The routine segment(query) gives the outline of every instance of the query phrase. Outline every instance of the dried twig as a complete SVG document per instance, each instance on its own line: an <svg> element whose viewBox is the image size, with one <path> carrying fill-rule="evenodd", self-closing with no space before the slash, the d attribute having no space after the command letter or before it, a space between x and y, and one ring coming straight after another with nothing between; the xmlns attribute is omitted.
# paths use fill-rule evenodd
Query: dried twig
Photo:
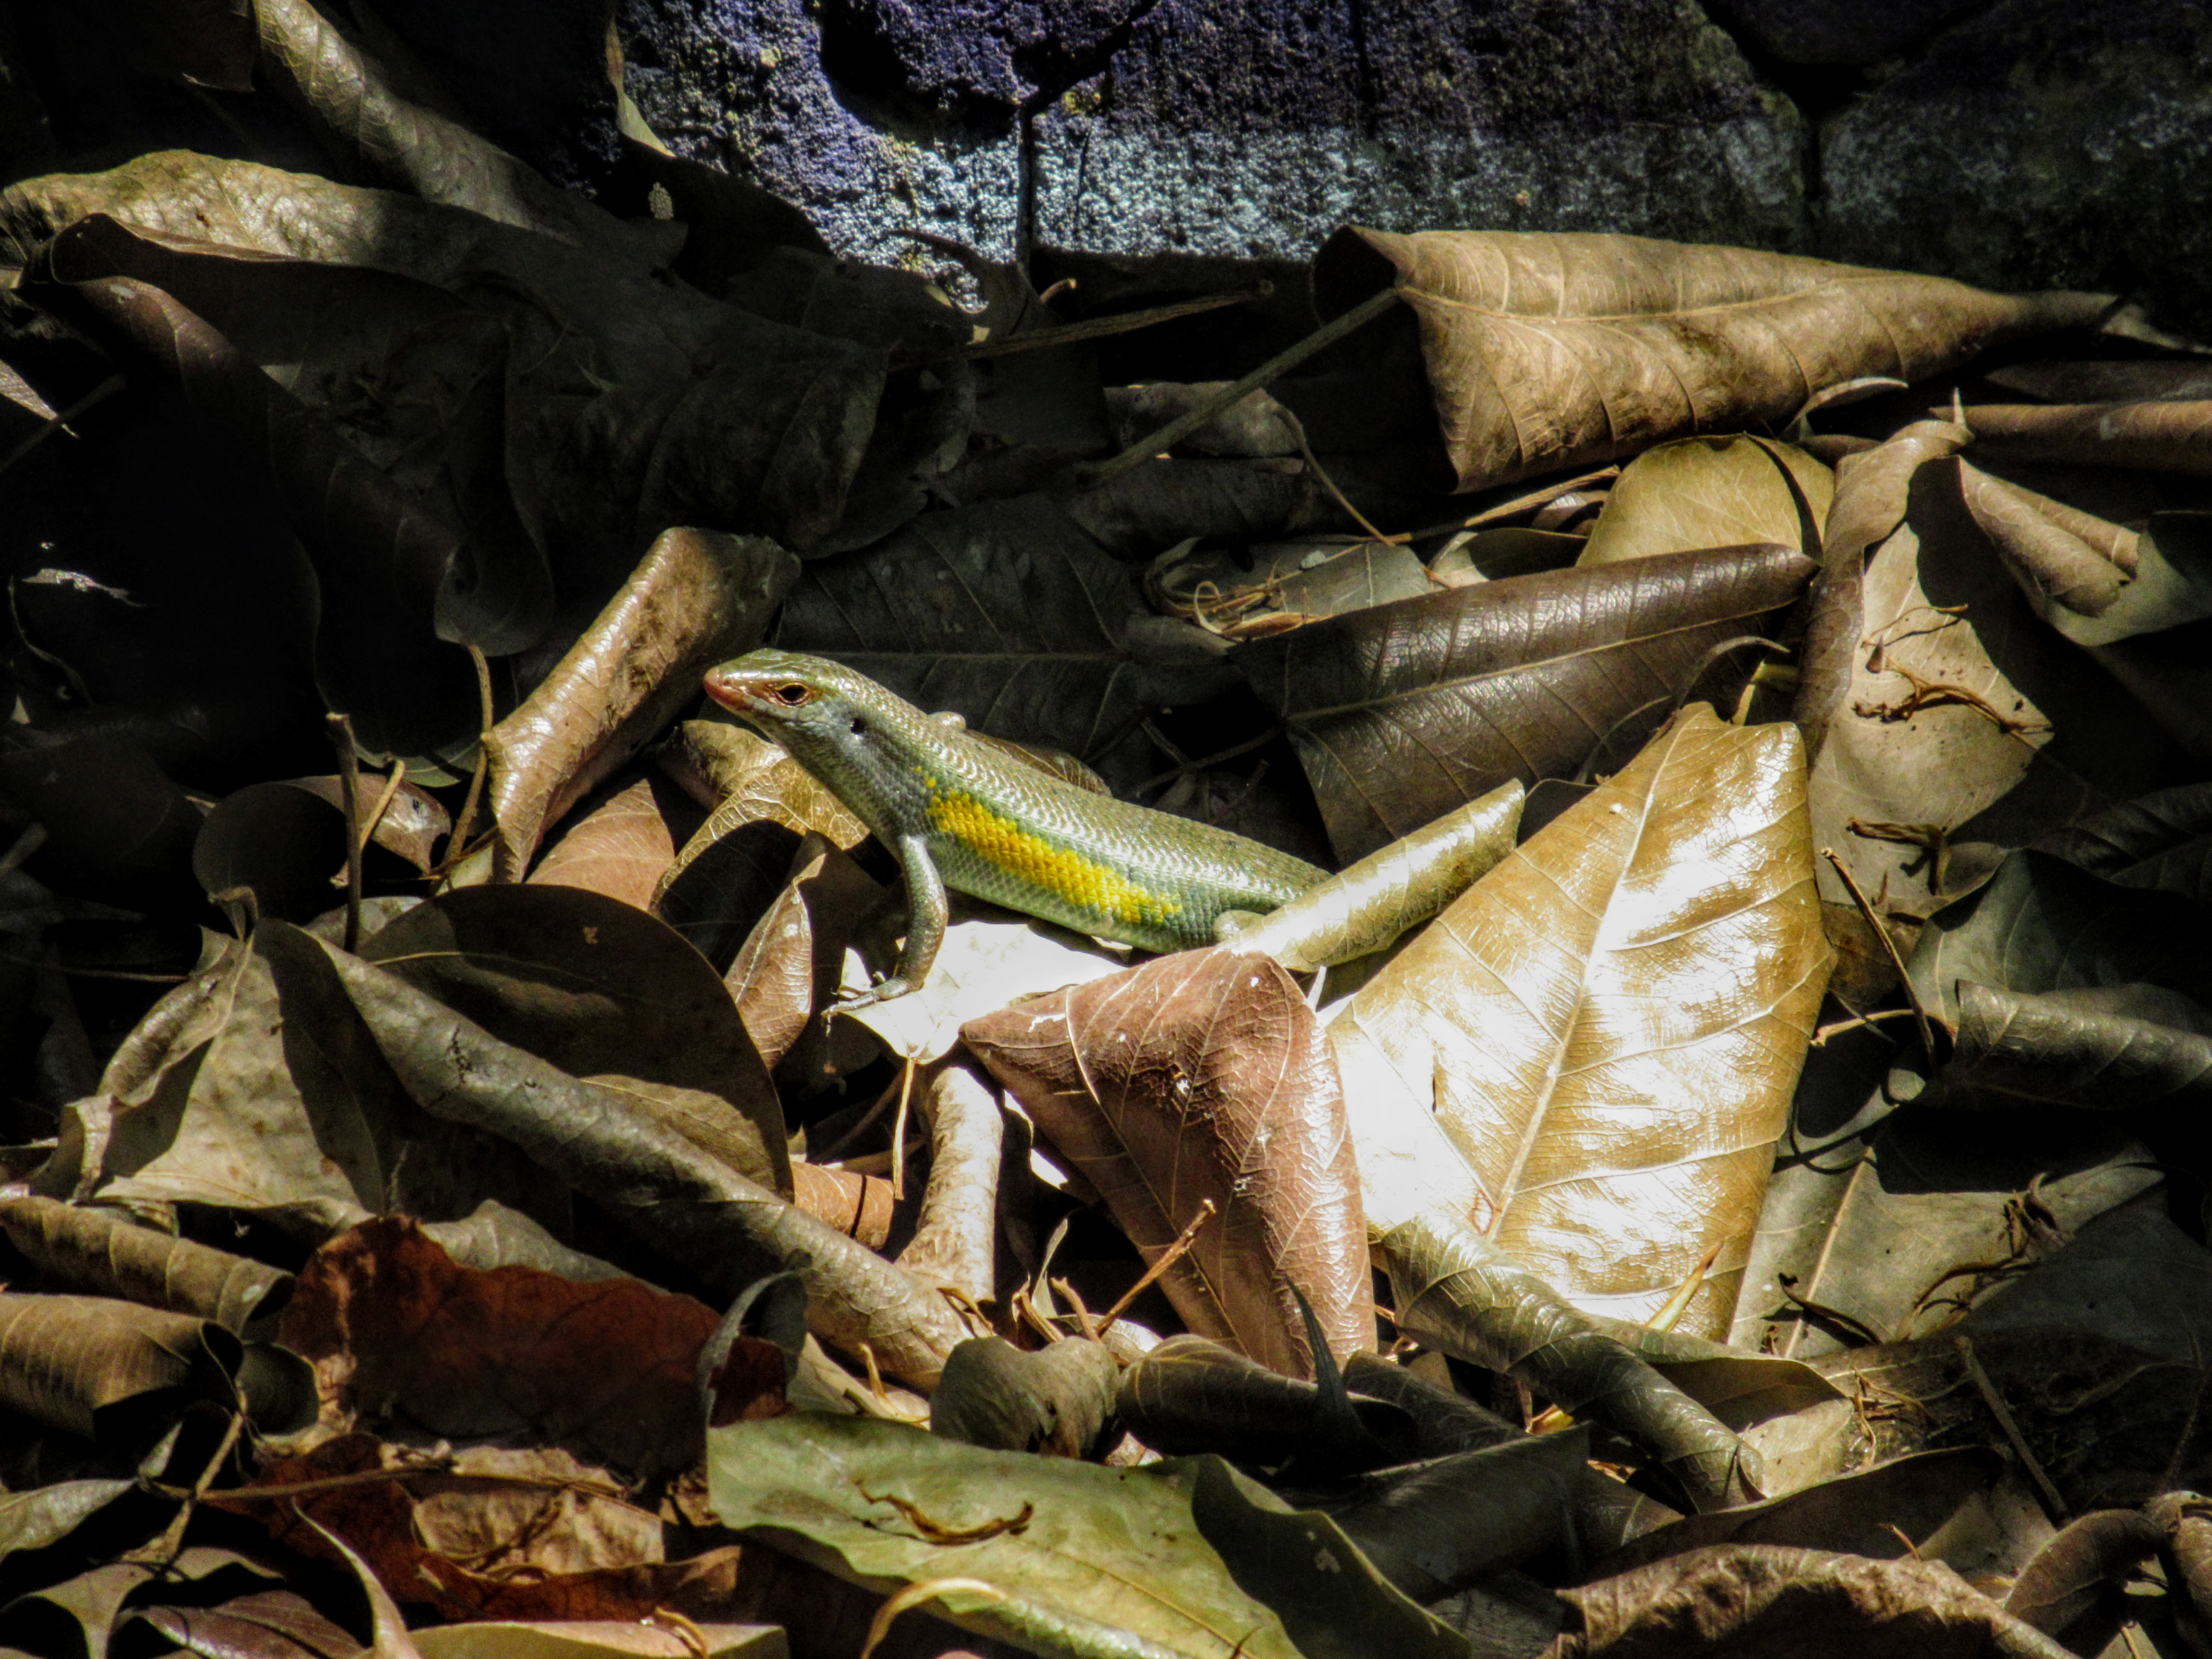
<svg viewBox="0 0 2212 1659"><path fill-rule="evenodd" d="M1396 289L1385 288L1152 433L1142 437L1091 472L1090 482L1094 485L1108 483L1182 441L1251 393L1379 316L1400 301Z"/></svg>
<svg viewBox="0 0 2212 1659"><path fill-rule="evenodd" d="M1144 1274L1100 1317L1101 1326L1110 1326L1142 1292L1159 1279L1168 1268L1190 1249L1199 1232L1218 1211L1212 1199L1200 1200L1200 1212L1175 1239L1147 1268Z"/></svg>
<svg viewBox="0 0 2212 1659"><path fill-rule="evenodd" d="M2042 1495L2051 1522L2063 1527L2069 1517L2069 1509L2054 1483L2031 1451L2013 1414L1977 1357L1971 1337L1960 1334L1953 1340L1966 1372Z"/></svg>
<svg viewBox="0 0 2212 1659"><path fill-rule="evenodd" d="M1822 848L1820 853L1835 869L1862 915L1883 946L1899 975L1916 1022L1926 1062L1932 1072L1938 1061L1931 1024L1892 936L1840 857L1832 848Z"/></svg>
<svg viewBox="0 0 2212 1659"><path fill-rule="evenodd" d="M346 902L343 948L350 954L358 951L360 939L362 855L362 817L360 809L358 760L349 715L341 712L326 715L328 730L337 750L346 848Z"/></svg>
<svg viewBox="0 0 2212 1659"><path fill-rule="evenodd" d="M1254 289L1216 295L1070 323L1039 327L923 356L896 358L894 368L912 368L957 361L976 361L1115 336L1169 321L1254 301L1272 294L1272 284L1262 283ZM1055 284L1041 300L1074 284L1071 281Z"/></svg>
<svg viewBox="0 0 2212 1659"><path fill-rule="evenodd" d="M477 757L466 793L449 837L446 856L433 874L442 878L459 864L471 849L468 842L489 769L488 738L495 722L489 666L482 651L472 643L466 646L477 673L480 701L480 728Z"/></svg>
<svg viewBox="0 0 2212 1659"><path fill-rule="evenodd" d="M1863 701L1853 703L1854 712L1865 718L1893 722L1907 719L1928 708L1948 706L1965 707L1989 720L2007 735L2021 737L2053 729L2050 721L2008 716L1972 689L1945 682L1932 681L1900 665L1891 664L1882 671L1900 675L1910 683L1908 696L1892 704L1872 704Z"/></svg>

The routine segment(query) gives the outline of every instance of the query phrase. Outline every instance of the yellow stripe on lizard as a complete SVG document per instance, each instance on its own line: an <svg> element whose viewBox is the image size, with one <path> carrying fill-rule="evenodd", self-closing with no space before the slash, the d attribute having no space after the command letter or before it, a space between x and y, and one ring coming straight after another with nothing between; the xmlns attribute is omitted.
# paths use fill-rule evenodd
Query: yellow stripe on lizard
<svg viewBox="0 0 2212 1659"><path fill-rule="evenodd" d="M1146 890L1111 867L1071 849L1058 847L965 793L944 793L933 786L928 810L933 826L1014 878L1094 915L1125 925L1158 924L1180 913L1182 907L1170 897Z"/></svg>

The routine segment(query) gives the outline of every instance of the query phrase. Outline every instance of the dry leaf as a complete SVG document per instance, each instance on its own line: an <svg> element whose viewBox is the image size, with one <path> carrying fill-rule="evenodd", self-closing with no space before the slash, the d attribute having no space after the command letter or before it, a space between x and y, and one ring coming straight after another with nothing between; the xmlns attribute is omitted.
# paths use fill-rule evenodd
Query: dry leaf
<svg viewBox="0 0 2212 1659"><path fill-rule="evenodd" d="M1889 916L1920 917L1984 877L2002 853L2125 798L2186 775L2181 754L2112 678L2043 623L1965 507L1951 459L1917 469L1905 521L1881 542L1866 567L1847 685L1832 708L1823 745L1813 759L1810 794L1815 844L1834 848L1871 900ZM1819 872L1823 899L1849 906L1849 894L1825 864Z"/></svg>
<svg viewBox="0 0 2212 1659"><path fill-rule="evenodd" d="M771 614L798 575L798 562L769 541L701 529L672 528L662 532L627 584L524 703L492 729L486 740L491 766L489 793L496 820L495 880L520 881L544 830L626 761L695 696L704 669L757 643Z"/></svg>
<svg viewBox="0 0 2212 1659"><path fill-rule="evenodd" d="M995 1091L971 1066L957 1057L931 1069L917 1085L919 1109L930 1130L931 1154L928 1179L914 1236L896 1258L900 1267L919 1278L949 1285L978 1305L990 1302L997 1293L996 1253L1002 1160L1006 1148L1005 1117Z"/></svg>
<svg viewBox="0 0 2212 1659"><path fill-rule="evenodd" d="M558 1448L461 1447L450 1451L450 1472L397 1482L345 1482L376 1469L421 1469L424 1449L353 1432L326 1441L307 1453L268 1459L255 1484L267 1487L318 1481L344 1483L287 1502L226 1504L268 1525L277 1541L313 1558L333 1559L320 1528L344 1540L406 1600L458 1620L556 1618L641 1620L661 1606L702 1619L721 1614L741 1574L736 1549L725 1547L683 1561L668 1562L659 1516L635 1508L608 1473Z"/></svg>
<svg viewBox="0 0 2212 1659"><path fill-rule="evenodd" d="M1835 489L1822 542L1822 568L1810 599L1793 714L1804 735L1808 756L1817 763L1830 722L1846 702L1863 626L1863 579L1868 555L1894 532L1905 515L1911 478L1924 462L1949 455L1971 438L1966 429L1945 421L1915 422L1871 449L1842 458L1835 471Z"/></svg>
<svg viewBox="0 0 2212 1659"><path fill-rule="evenodd" d="M1750 436L1678 440L1648 449L1621 471L1577 562L1586 567L1674 551L1764 543L1795 547L1809 556L1817 556L1837 481L1829 469L1792 446Z"/></svg>
<svg viewBox="0 0 2212 1659"><path fill-rule="evenodd" d="M1670 1659L1691 1650L1743 1655L1788 1653L1802 1659L1918 1659L1936 1653L1967 1659L2067 1659L2069 1651L2008 1613L1944 1565L1911 1561L1878 1562L1823 1551L1767 1546L1719 1546L1692 1552L1562 1594L1578 1623L1546 1650L1545 1659Z"/></svg>
<svg viewBox="0 0 2212 1659"><path fill-rule="evenodd" d="M696 808L665 779L644 777L612 794L584 817L568 825L539 859L528 878L531 884L576 887L597 892L641 910L648 908L677 854L673 824L696 820Z"/></svg>
<svg viewBox="0 0 2212 1659"><path fill-rule="evenodd" d="M1519 848L1338 1011L1329 1028L1352 1110L1369 1217L1383 1228L1437 1206L1461 1217L1580 1306L1636 1320L1656 1312L1714 1245L1721 1254L1681 1321L1686 1332L1723 1331L1829 967L1812 884L1802 751L1794 727L1728 727L1701 704L1684 712L1635 761Z"/></svg>
<svg viewBox="0 0 2212 1659"><path fill-rule="evenodd" d="M1573 776L1583 765L1627 756L1713 665L1713 649L1764 629L1766 617L1795 598L1814 570L1810 560L1779 546L1660 555L1614 566L1533 574L1443 592L1310 624L1283 637L1237 647L1234 659L1267 706L1285 718L1341 860L1358 858L1509 781Z"/></svg>
<svg viewBox="0 0 2212 1659"><path fill-rule="evenodd" d="M258 1261L137 1224L119 1211L60 1203L48 1197L0 1197L0 1230L44 1279L68 1288L121 1297L135 1303L204 1318L235 1333L251 1319L275 1312L292 1292L292 1275Z"/></svg>
<svg viewBox="0 0 2212 1659"><path fill-rule="evenodd" d="M1375 1343L1369 1268L1343 1099L1318 1028L1292 981L1271 958L1218 947L1177 955L969 1022L961 1034L969 1048L1026 1108L1057 1153L1097 1188L1146 1260L1154 1259L1212 1202L1216 1212L1161 1281L1188 1324L1290 1376L1313 1375L1294 1291L1310 1301L1332 1352L1345 1355Z"/></svg>
<svg viewBox="0 0 2212 1659"><path fill-rule="evenodd" d="M1416 312L1439 419L1462 491L1635 453L1667 438L1782 426L1820 390L1869 375L1919 381L2001 342L2039 330L2089 325L2103 313L2108 296L2074 294L1996 295L1946 280L1766 252L1607 234L1443 231L1404 235L1352 227L1333 236L1316 260L1315 284L1324 313L1336 313L1391 284Z"/></svg>
<svg viewBox="0 0 2212 1659"><path fill-rule="evenodd" d="M2057 462L2116 468L2137 468L2199 477L2212 476L2212 401L2154 401L2128 403L2054 405L2013 404L1967 405L1963 418L1975 435L1976 454L1997 462Z"/></svg>
<svg viewBox="0 0 2212 1659"><path fill-rule="evenodd" d="M636 1476L667 1475L689 1466L703 1443L692 1368L717 1316L702 1304L626 1278L586 1283L519 1266L481 1271L459 1267L408 1217L384 1217L363 1224L328 1242L308 1261L281 1328L285 1344L317 1363L323 1387L364 1419L395 1412L441 1437L478 1438L519 1436L569 1443Z"/></svg>

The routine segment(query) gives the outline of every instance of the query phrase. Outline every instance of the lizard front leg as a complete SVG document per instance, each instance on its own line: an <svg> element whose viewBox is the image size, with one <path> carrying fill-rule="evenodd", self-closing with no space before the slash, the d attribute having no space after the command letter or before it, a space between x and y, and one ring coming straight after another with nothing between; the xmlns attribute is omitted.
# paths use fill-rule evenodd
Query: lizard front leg
<svg viewBox="0 0 2212 1659"><path fill-rule="evenodd" d="M908 933L892 975L837 1006L848 1011L902 996L918 989L926 982L945 935L949 920L948 892L922 836L901 836L896 849L905 881L908 907Z"/></svg>

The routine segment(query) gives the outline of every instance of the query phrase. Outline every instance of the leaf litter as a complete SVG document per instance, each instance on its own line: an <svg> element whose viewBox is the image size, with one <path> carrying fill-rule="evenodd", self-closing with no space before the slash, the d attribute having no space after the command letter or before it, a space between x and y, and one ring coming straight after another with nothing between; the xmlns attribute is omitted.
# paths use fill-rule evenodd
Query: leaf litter
<svg viewBox="0 0 2212 1659"><path fill-rule="evenodd" d="M0 191L8 462L9 720L0 740L0 1626L15 1650L356 1655L1369 1655L2201 1650L2212 1612L2207 1164L2194 1121L2212 1090L2207 375L2095 295L1993 295L1929 276L1620 237L1345 227L1308 264L1036 249L1025 270L930 236L897 268L836 258L795 208L631 132L601 202L558 189L470 130L389 28L260 1L138 5L131 63L250 107L235 156L155 149ZM908 908L881 818L700 696L703 672L762 645L831 657L1060 781L1229 828L1340 873L1209 948L1158 957L963 898L927 986L846 1011L897 958ZM146 498L216 527L148 536Z"/></svg>

